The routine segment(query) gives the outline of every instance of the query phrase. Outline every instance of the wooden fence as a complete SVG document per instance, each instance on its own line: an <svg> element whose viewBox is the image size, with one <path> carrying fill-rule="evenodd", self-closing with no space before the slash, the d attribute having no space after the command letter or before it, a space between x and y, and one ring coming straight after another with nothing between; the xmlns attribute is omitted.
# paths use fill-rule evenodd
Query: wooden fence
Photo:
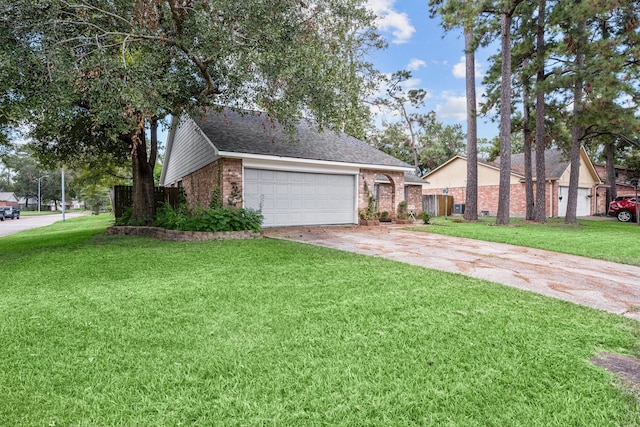
<svg viewBox="0 0 640 427"><path fill-rule="evenodd" d="M113 200L115 217L119 218L123 216L125 211L133 206L133 187L129 186L114 186L114 191ZM180 189L176 187L155 187L155 196L156 208L167 202L169 204L174 208L179 205L181 196L180 193Z"/></svg>
<svg viewBox="0 0 640 427"><path fill-rule="evenodd" d="M432 216L447 216L452 215L453 211L454 204L454 200L453 196L447 195L423 195L423 211L427 212Z"/></svg>

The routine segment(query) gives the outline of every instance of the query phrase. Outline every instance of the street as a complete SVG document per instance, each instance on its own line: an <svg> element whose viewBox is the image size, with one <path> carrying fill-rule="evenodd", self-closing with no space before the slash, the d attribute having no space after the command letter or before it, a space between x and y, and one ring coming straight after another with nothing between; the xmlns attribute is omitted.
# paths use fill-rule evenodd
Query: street
<svg viewBox="0 0 640 427"><path fill-rule="evenodd" d="M49 215L27 216L21 216L20 219L10 219L8 218L0 222L0 237L6 236L12 234L22 231L35 228L46 226L62 220L62 213L56 213ZM65 219L73 218L84 215L86 213L79 213L75 212L73 213L65 213Z"/></svg>

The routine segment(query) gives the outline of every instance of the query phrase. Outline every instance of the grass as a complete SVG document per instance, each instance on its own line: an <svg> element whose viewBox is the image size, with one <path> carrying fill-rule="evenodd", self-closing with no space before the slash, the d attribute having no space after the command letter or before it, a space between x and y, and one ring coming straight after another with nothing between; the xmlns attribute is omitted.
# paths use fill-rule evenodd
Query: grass
<svg viewBox="0 0 640 427"><path fill-rule="evenodd" d="M512 217L509 226L495 226L495 218L481 218L476 222L465 222L459 217L436 217L431 219L430 225L422 225L410 228L413 230L516 245L542 249L632 265L640 266L640 227L634 224L605 220L579 220L577 225L566 225L563 219L550 219L544 224L539 224Z"/></svg>
<svg viewBox="0 0 640 427"><path fill-rule="evenodd" d="M111 220L100 216L84 217L0 239L3 277L0 290L0 419L3 425L37 426L156 425L203 425L482 426L640 426L637 397L588 359L602 351L637 354L638 323L625 318L479 280L375 258L271 239L191 243L163 242L131 237L111 237L100 234Z"/></svg>

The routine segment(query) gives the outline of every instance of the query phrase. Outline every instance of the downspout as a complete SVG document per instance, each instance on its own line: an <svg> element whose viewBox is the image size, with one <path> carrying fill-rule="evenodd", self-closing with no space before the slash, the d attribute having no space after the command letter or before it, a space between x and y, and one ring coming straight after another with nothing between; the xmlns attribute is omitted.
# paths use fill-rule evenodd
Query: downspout
<svg viewBox="0 0 640 427"><path fill-rule="evenodd" d="M553 189L551 183L551 181L549 181L550 188L549 189L549 198L550 210L548 214L549 219L550 218L552 217L553 207Z"/></svg>

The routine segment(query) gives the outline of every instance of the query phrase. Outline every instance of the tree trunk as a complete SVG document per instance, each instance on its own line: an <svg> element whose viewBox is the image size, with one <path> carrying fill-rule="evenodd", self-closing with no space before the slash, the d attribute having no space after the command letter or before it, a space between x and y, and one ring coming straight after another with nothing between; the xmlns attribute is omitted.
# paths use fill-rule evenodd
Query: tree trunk
<svg viewBox="0 0 640 427"><path fill-rule="evenodd" d="M406 123L407 123L410 134L410 141L412 154L414 161L414 166L416 174L420 176L421 172L419 161L419 155L417 147L416 138L413 128L412 122L410 117L404 105L405 104L401 104L401 113Z"/></svg>
<svg viewBox="0 0 640 427"><path fill-rule="evenodd" d="M144 131L144 125L139 128L137 134L130 138L133 178L133 210L131 218L131 224L148 225L152 225L155 220L154 176L153 172L157 155L157 119L154 118L150 120L151 130L151 137L149 154L147 152L146 137Z"/></svg>
<svg viewBox="0 0 640 427"><path fill-rule="evenodd" d="M533 136L530 124L531 111L530 94L529 82L527 77L523 75L523 123L524 145L524 163L525 185L525 199L526 211L525 216L527 220L532 220L535 218L534 207L533 179L532 164L532 142Z"/></svg>
<svg viewBox="0 0 640 427"><path fill-rule="evenodd" d="M544 37L546 0L539 0L538 11L537 36L536 47L537 52L536 101L536 128L535 132L536 144L536 190L535 213L535 221L539 223L544 223L547 217L546 210L546 169L544 153L546 149L545 136L545 93L542 85L545 79L545 72L544 68L545 60L545 44Z"/></svg>
<svg viewBox="0 0 640 427"><path fill-rule="evenodd" d="M585 55L583 51L584 47L584 37L586 30L586 20L581 20L578 24L578 40L576 56L576 70L574 80L574 98L573 121L571 130L570 173L569 188L567 202L567 209L565 217L565 223L570 224L577 224L577 197L579 181L581 137L582 130L579 124L579 119L583 109L583 84L582 71L584 67Z"/></svg>
<svg viewBox="0 0 640 427"><path fill-rule="evenodd" d="M502 50L501 89L500 124L500 171L499 186L498 205L496 223L498 225L509 225L510 216L510 187L511 165L511 51L511 27L512 17L510 13L502 13L501 18L501 46Z"/></svg>
<svg viewBox="0 0 640 427"><path fill-rule="evenodd" d="M616 178L615 169L615 141L608 141L605 145L606 167L606 182L607 186L606 195L606 212L608 212L609 205L617 196Z"/></svg>
<svg viewBox="0 0 640 427"><path fill-rule="evenodd" d="M475 82L475 50L472 44L473 33L471 29L465 27L465 35L466 79L467 115L467 145L466 149L467 157L467 176L464 219L470 221L478 221L478 180L477 129L476 95Z"/></svg>

